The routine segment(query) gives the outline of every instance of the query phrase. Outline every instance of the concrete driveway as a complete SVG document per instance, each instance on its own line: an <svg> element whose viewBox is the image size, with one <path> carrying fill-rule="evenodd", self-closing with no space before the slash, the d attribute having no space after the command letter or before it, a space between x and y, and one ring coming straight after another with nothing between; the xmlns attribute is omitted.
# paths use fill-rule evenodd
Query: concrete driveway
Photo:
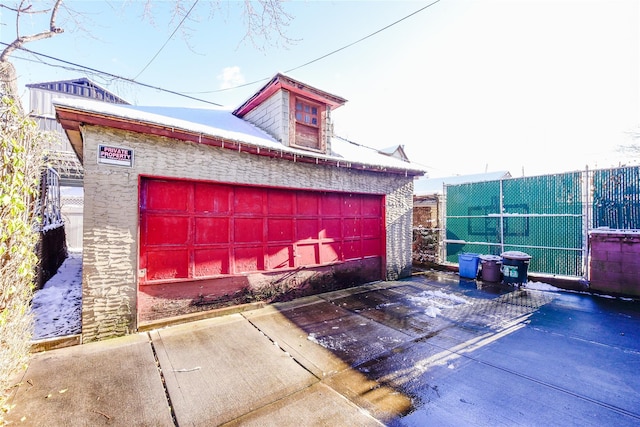
<svg viewBox="0 0 640 427"><path fill-rule="evenodd" d="M36 354L14 389L8 421L20 425L210 426L214 425L297 426L388 425L395 426L598 425L634 426L640 424L640 303L576 293L531 290L460 280L456 274L433 272L394 282L381 282L269 306L260 309L159 329L146 333Z"/></svg>

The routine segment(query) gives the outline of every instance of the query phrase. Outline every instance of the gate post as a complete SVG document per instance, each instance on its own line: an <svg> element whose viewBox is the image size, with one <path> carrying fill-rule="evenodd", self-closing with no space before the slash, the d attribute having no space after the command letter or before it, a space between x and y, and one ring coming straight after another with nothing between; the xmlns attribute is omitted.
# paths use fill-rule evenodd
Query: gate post
<svg viewBox="0 0 640 427"><path fill-rule="evenodd" d="M503 188L503 179L501 178L499 182L500 184L499 204L500 232L500 243L501 253L505 252L504 251L504 211Z"/></svg>

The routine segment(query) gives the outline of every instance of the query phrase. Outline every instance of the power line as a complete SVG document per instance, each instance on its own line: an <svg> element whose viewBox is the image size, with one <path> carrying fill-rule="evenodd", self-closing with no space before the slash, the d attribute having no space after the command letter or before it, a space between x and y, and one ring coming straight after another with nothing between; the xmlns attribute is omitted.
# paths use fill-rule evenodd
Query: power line
<svg viewBox="0 0 640 427"><path fill-rule="evenodd" d="M132 80L136 80L150 65L156 58L166 46L173 37L177 31L182 25L198 3L200 0L195 0L195 1L189 10L185 15L169 37L161 47L156 53L143 68Z"/></svg>
<svg viewBox="0 0 640 427"><path fill-rule="evenodd" d="M30 50L23 47L19 47L18 50L24 51L33 55L42 57L62 63L101 75L110 77L114 79L120 80L152 89L164 92L183 97L205 103L217 106L223 106L220 104L216 103L182 93L136 81L132 79L120 76L107 72L98 70L93 68L57 58ZM10 45L4 42L0 42L3 46L8 46ZM25 58L17 58L22 59L28 60ZM47 65L53 66L51 63Z"/></svg>
<svg viewBox="0 0 640 427"><path fill-rule="evenodd" d="M284 71L285 74L299 69L319 61L355 45L384 31L423 11L441 1L442 0L436 0L431 3L376 31L365 36L355 41L330 52L317 58L295 67ZM273 76L269 76L252 82L228 88L210 91L194 92L189 93L205 94L216 93L241 88L262 82L271 78Z"/></svg>
<svg viewBox="0 0 640 427"><path fill-rule="evenodd" d="M51 60L56 61L81 69L122 81L182 97L201 102L217 106L223 105L189 95L184 92L179 92L140 82L135 80L150 64L158 55L170 40L186 18L191 12L199 0L196 0L183 19L166 42L143 69L133 79L120 76L68 61L30 50L21 46L17 49L26 52L38 57L43 57ZM353 42L343 46L317 58L285 71L285 73L297 70L326 58L348 48L353 46L386 30L433 6L442 0L436 0L431 3L403 17L384 27ZM215 90L211 91L189 92L195 94L205 94L216 93L250 86L271 79L272 75L252 82L228 88ZM6 43L0 42L1 45L10 46ZM55 64L44 64L55 67ZM26 58L18 58L18 59L29 60Z"/></svg>

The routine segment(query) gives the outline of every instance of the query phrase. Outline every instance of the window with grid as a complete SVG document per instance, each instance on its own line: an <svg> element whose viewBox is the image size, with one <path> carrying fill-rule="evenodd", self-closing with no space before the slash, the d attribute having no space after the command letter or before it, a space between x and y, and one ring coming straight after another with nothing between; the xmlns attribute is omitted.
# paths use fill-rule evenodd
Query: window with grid
<svg viewBox="0 0 640 427"><path fill-rule="evenodd" d="M322 150L321 137L321 122L322 116L321 111L321 105L313 103L303 98L295 97L294 107L295 129L293 145L319 150Z"/></svg>

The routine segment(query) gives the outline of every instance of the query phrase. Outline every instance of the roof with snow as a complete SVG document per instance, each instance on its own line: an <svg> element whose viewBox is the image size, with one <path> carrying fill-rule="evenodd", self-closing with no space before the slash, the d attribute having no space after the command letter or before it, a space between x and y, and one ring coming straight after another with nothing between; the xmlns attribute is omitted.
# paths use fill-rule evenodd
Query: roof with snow
<svg viewBox="0 0 640 427"><path fill-rule="evenodd" d="M404 147L403 145L397 145L389 147L388 147L378 150L381 154L383 154L401 159L404 161L409 162L409 159L405 152Z"/></svg>
<svg viewBox="0 0 640 427"><path fill-rule="evenodd" d="M59 120L65 130L78 157L82 162L82 139L80 131L80 124L90 124L161 136L237 150L270 157L278 157L294 161L330 165L354 169L418 176L425 174L424 168L378 152L377 150L336 137L331 138L331 154L317 153L286 146L252 124L232 114L231 110L219 108L203 109L164 107L148 107L112 104L82 99L54 99L53 103Z"/></svg>
<svg viewBox="0 0 640 427"><path fill-rule="evenodd" d="M425 195L442 194L445 185L455 185L459 184L492 181L511 177L511 174L507 171L497 171L495 172L491 172L479 174L462 175L456 176L437 178L420 178L414 182L414 195L420 196Z"/></svg>

